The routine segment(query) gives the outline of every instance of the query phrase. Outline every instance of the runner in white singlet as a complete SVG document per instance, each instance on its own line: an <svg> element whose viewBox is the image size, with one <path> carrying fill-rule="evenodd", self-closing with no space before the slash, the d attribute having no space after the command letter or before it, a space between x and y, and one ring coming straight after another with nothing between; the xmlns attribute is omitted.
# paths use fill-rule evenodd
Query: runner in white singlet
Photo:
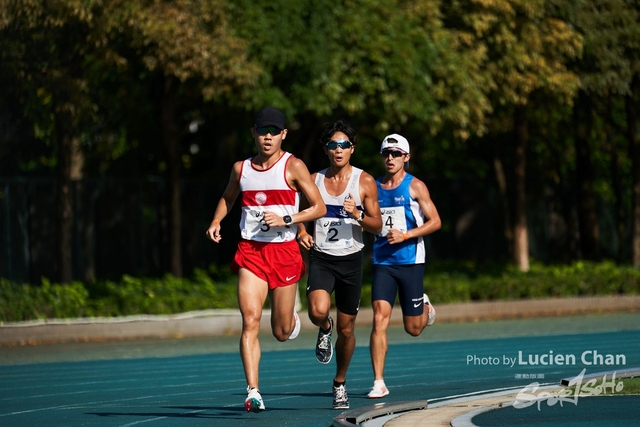
<svg viewBox="0 0 640 427"><path fill-rule="evenodd" d="M327 207L327 213L314 222L313 236L309 235L301 224L299 241L302 247L310 250L310 263L307 290L310 320L319 328L315 357L322 363L329 363L333 354L331 339L333 320L329 315L331 304L331 295L334 291L337 311L336 372L333 385L333 409L348 409L349 403L345 385L347 370L355 348L354 324L359 308L362 284L363 248L363 229L373 234L379 233L382 227L375 182L372 176L349 163L357 142L355 131L347 123L340 120L327 127L320 139L331 166L313 175L316 184Z"/></svg>

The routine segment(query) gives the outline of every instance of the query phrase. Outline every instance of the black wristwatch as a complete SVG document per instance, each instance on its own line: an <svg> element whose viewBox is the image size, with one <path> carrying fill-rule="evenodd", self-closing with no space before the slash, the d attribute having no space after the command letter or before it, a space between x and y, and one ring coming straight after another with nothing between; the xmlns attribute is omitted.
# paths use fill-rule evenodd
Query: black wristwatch
<svg viewBox="0 0 640 427"><path fill-rule="evenodd" d="M284 221L286 225L290 225L293 221L292 217L290 215L286 215L283 217L283 221Z"/></svg>
<svg viewBox="0 0 640 427"><path fill-rule="evenodd" d="M365 218L365 214L364 211L360 211L360 214L358 218L357 219L358 222L363 222Z"/></svg>

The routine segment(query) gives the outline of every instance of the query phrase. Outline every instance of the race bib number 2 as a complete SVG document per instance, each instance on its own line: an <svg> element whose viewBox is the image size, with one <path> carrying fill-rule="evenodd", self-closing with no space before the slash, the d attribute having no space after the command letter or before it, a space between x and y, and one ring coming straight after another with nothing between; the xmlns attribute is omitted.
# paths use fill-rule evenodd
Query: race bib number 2
<svg viewBox="0 0 640 427"><path fill-rule="evenodd" d="M383 227L379 236L386 237L390 229L393 228L405 232L407 231L407 226L404 206L400 206L396 207L386 208L381 208Z"/></svg>
<svg viewBox="0 0 640 427"><path fill-rule="evenodd" d="M316 223L316 237L317 239L316 244L322 248L329 248L346 247L351 244L352 236L352 226L343 218L339 219L335 218L322 218L320 224Z"/></svg>

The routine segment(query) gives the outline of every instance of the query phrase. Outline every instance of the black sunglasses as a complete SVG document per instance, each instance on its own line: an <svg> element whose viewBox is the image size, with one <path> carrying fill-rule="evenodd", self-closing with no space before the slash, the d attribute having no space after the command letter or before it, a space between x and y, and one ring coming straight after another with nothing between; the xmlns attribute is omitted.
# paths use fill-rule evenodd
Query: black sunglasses
<svg viewBox="0 0 640 427"><path fill-rule="evenodd" d="M401 152L403 151L391 150L384 150L380 153L383 158L386 158L391 154L393 158L397 158L402 156L406 153Z"/></svg>
<svg viewBox="0 0 640 427"><path fill-rule="evenodd" d="M283 130L275 126L265 126L263 127L256 127L256 132L260 135L265 135L269 133L273 136L280 134Z"/></svg>
<svg viewBox="0 0 640 427"><path fill-rule="evenodd" d="M329 141L325 144L328 149L333 150L338 148L345 149L349 148L353 146L353 142L346 140L337 140L335 141Z"/></svg>

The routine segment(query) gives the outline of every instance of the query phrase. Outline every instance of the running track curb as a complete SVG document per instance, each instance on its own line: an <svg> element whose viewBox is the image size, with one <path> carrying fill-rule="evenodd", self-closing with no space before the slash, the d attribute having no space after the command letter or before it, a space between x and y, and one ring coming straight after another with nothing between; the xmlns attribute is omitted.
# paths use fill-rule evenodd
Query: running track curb
<svg viewBox="0 0 640 427"><path fill-rule="evenodd" d="M241 329L241 319L238 311L234 309L206 310L164 316L144 315L109 318L50 319L21 322L0 322L0 346L4 346L75 341L94 341L145 338L172 338L237 334ZM475 302L448 304L433 304L437 311L436 323L463 322L544 316L567 315L605 312L640 311L640 295L624 295L622 296L603 296L535 299L504 301ZM371 325L373 317L371 308L361 308L357 321L360 326ZM262 330L268 330L270 323L270 311L265 310L261 324ZM395 309L391 320L393 324L402 324L401 310ZM301 315L302 329L316 329L305 315Z"/></svg>
<svg viewBox="0 0 640 427"><path fill-rule="evenodd" d="M390 427L411 427L417 425L463 427L477 427L471 419L479 414L513 405L522 387L516 387L497 391L486 390L475 393L471 395L429 400L388 403L380 403L344 412L334 418L333 427L381 426ZM593 373L585 376L584 380L602 378L607 375L610 379L614 373L616 379L640 377L640 366L617 371L609 371ZM561 385L545 384L541 385L537 390L549 393L556 393L568 386L572 378L561 379ZM549 398L547 394L540 399Z"/></svg>

